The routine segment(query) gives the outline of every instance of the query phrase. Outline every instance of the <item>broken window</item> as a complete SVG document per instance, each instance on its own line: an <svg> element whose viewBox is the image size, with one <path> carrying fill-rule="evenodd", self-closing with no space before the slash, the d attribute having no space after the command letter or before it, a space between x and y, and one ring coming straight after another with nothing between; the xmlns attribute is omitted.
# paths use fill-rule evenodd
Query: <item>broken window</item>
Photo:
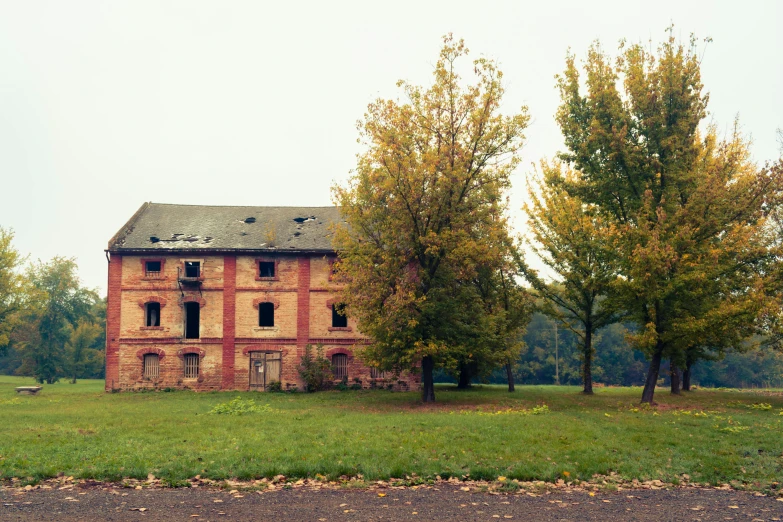
<svg viewBox="0 0 783 522"><path fill-rule="evenodd" d="M335 379L340 380L344 379L348 377L348 356L345 354L336 354L332 356L332 372Z"/></svg>
<svg viewBox="0 0 783 522"><path fill-rule="evenodd" d="M275 262L261 261L259 264L259 277L266 278L275 278Z"/></svg>
<svg viewBox="0 0 783 522"><path fill-rule="evenodd" d="M144 267L145 265L145 277L152 278L160 278L162 265L161 261L146 261Z"/></svg>
<svg viewBox="0 0 783 522"><path fill-rule="evenodd" d="M343 328L347 327L347 317L345 313L345 305L342 303L337 303L332 305L332 327L339 328Z"/></svg>
<svg viewBox="0 0 783 522"><path fill-rule="evenodd" d="M154 302L149 302L145 304L145 326L150 327L156 327L160 326L160 303Z"/></svg>
<svg viewBox="0 0 783 522"><path fill-rule="evenodd" d="M196 278L200 277L200 262L196 261L185 261L185 277L190 278Z"/></svg>
<svg viewBox="0 0 783 522"><path fill-rule="evenodd" d="M184 302L185 318L185 339L198 339L200 336L200 304L197 302Z"/></svg>
<svg viewBox="0 0 783 522"><path fill-rule="evenodd" d="M263 302L259 304L259 327L274 327L274 304L270 302Z"/></svg>
<svg viewBox="0 0 783 522"><path fill-rule="evenodd" d="M194 353L184 354L184 378L197 378L199 371L199 355Z"/></svg>
<svg viewBox="0 0 783 522"><path fill-rule="evenodd" d="M148 379L157 379L159 376L159 358L158 354L145 354L143 358L143 378Z"/></svg>

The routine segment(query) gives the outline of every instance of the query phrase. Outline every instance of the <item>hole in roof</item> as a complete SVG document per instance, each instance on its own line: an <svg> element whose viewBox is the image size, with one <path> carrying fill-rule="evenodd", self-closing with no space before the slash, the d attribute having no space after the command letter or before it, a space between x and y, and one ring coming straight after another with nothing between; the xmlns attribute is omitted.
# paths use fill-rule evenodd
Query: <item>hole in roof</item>
<svg viewBox="0 0 783 522"><path fill-rule="evenodd" d="M150 238L150 242L155 243L159 242L160 240L161 239L155 236L151 236Z"/></svg>
<svg viewBox="0 0 783 522"><path fill-rule="evenodd" d="M312 221L316 220L315 219L314 215L309 217L298 217L293 219L295 222L300 223Z"/></svg>
<svg viewBox="0 0 783 522"><path fill-rule="evenodd" d="M249 217L244 220L244 223L251 224L256 222L256 218L254 217Z"/></svg>

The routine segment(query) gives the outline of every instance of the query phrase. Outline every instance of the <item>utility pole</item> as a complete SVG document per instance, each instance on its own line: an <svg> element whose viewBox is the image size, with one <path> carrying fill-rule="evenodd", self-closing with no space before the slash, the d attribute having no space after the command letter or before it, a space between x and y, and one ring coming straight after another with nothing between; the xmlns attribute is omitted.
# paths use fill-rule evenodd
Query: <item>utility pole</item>
<svg viewBox="0 0 783 522"><path fill-rule="evenodd" d="M559 373L559 364L558 341L558 334L557 323L555 320L554 327L555 341L556 363L556 385L560 386Z"/></svg>

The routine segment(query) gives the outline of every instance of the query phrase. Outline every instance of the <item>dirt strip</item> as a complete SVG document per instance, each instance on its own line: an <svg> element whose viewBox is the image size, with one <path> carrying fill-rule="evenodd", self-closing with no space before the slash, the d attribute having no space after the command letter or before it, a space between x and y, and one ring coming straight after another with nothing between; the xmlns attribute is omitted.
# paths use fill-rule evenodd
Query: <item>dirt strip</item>
<svg viewBox="0 0 783 522"><path fill-rule="evenodd" d="M560 490L535 494L494 494L463 490L454 485L445 484L437 487L375 490L327 489L318 490L298 489L267 491L230 491L204 487L168 489L164 488L131 489L110 485L27 491L15 488L0 488L0 520L48 521L107 520L115 521L174 520L218 521L222 520L349 521L390 520L420 521L434 520L475 521L516 520L557 521L599 521L612 520L657 521L671 520L694 521L783 521L783 501L745 492L691 488L588 493L584 491Z"/></svg>

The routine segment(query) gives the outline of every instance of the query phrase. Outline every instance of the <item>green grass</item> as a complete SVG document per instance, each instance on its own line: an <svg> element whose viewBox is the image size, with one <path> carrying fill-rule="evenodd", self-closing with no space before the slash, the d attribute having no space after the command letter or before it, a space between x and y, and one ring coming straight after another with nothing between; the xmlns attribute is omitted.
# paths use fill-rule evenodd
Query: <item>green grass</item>
<svg viewBox="0 0 783 522"><path fill-rule="evenodd" d="M657 390L658 408L639 407L639 388L598 388L595 397L582 396L577 387L521 386L511 395L503 387L483 386L465 393L439 386L436 405L421 405L417 394L382 391L357 391L310 394L211 393L173 392L104 394L102 380L46 385L39 396L16 396L14 386L33 384L30 379L0 376L0 480L16 477L30 482L62 474L108 480L146 478L149 472L173 484L196 475L216 479L252 479L283 474L289 477L363 475L366 480L402 478L407 475L491 479L502 475L511 479L552 481L561 478L589 480L596 474L608 475L613 472L626 479L679 481L684 473L694 482L766 489L783 475L783 394L699 390L676 398L664 390ZM239 416L208 414L215 406L239 397L256 400L260 411ZM550 411L532 415L532 408L546 404Z"/></svg>

